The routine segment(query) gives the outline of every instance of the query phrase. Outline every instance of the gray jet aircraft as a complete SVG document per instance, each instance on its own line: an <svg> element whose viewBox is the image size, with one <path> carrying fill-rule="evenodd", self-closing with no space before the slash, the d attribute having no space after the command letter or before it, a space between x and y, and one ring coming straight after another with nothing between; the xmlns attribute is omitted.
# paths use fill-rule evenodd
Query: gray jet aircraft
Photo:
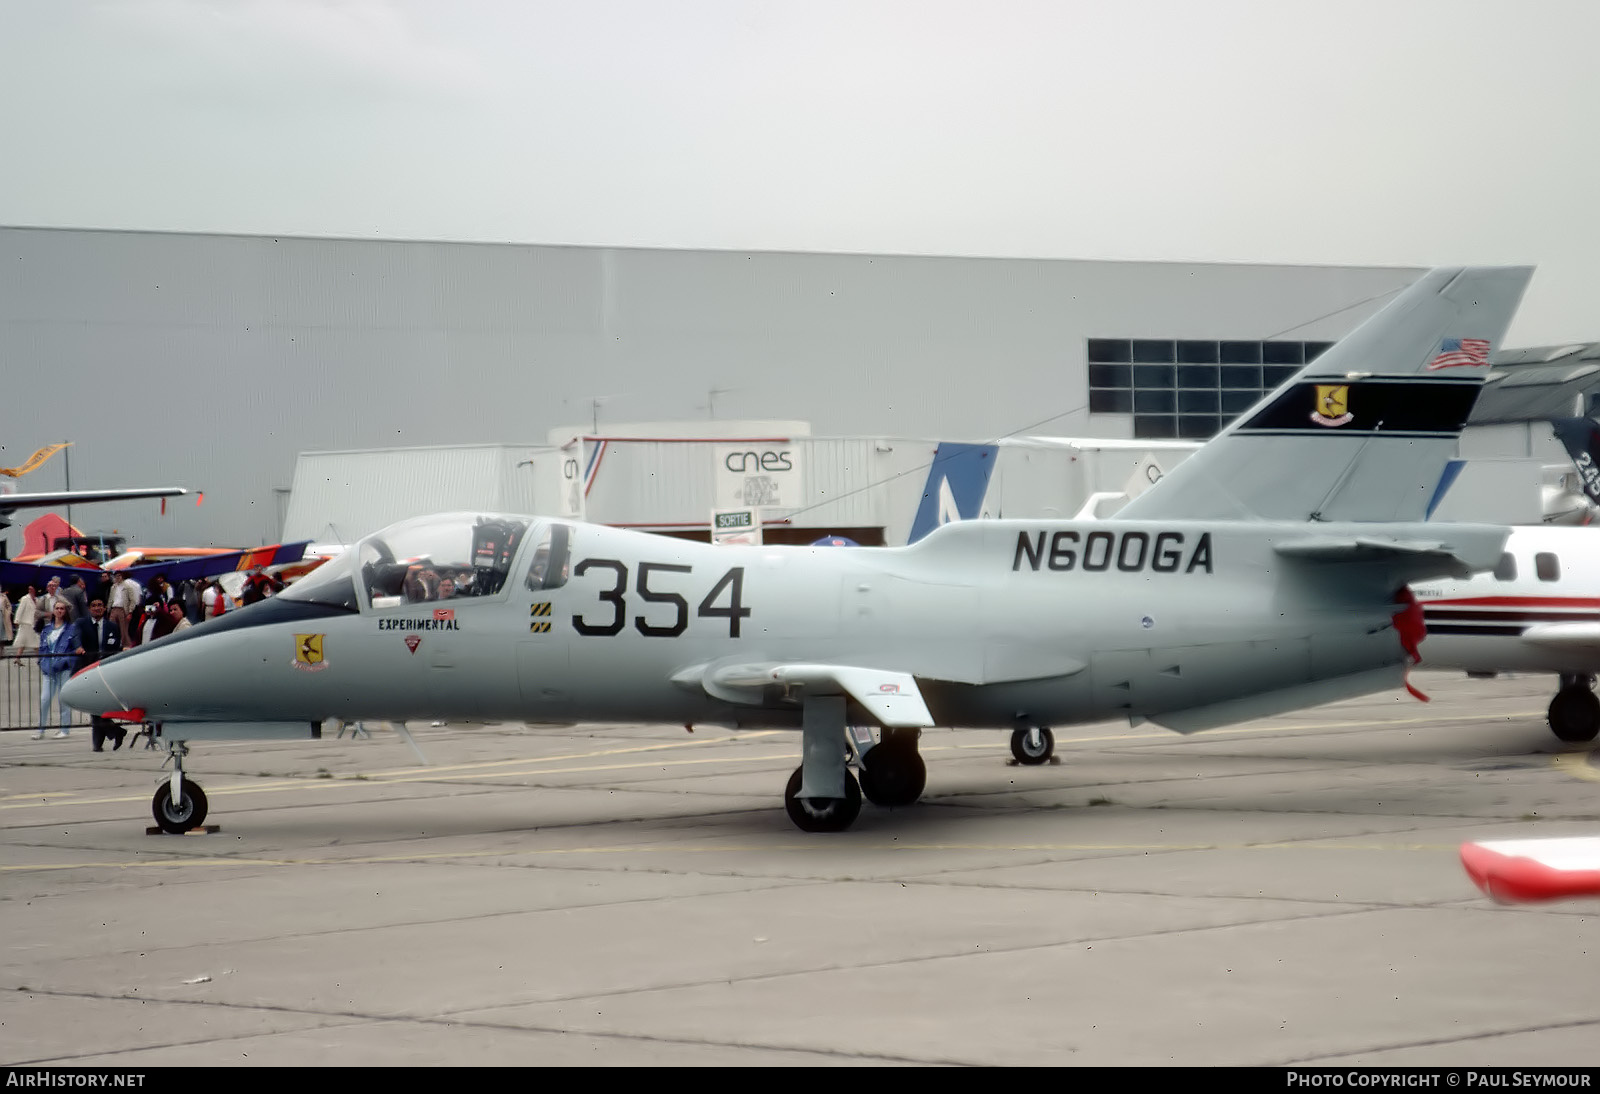
<svg viewBox="0 0 1600 1094"><path fill-rule="evenodd" d="M1009 730L1018 760L1037 763L1051 754L1050 726L1123 716L1186 733L1401 685L1423 627L1407 583L1492 567L1507 536L1503 527L1424 524L1426 508L1530 275L1528 268L1434 269L1108 521L988 520L949 524L903 548L714 546L571 521L464 512L408 520L372 534L280 595L184 633L103 660L69 681L63 697L80 711L161 724L174 771L152 800L158 825L179 832L203 821L208 802L181 766L192 739L318 735L323 722L376 719L643 721L799 728L803 759L783 793L790 819L805 831L842 831L858 816L861 796L888 807L915 803L926 785L918 731L934 725Z"/></svg>

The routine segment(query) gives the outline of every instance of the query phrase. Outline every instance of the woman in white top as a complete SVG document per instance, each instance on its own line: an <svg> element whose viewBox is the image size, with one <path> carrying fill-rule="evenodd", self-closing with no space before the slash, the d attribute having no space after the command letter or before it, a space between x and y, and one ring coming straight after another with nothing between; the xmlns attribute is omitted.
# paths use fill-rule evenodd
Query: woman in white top
<svg viewBox="0 0 1600 1094"><path fill-rule="evenodd" d="M12 617L13 605L4 588L0 586L0 638L3 638L3 644L9 646L14 636L14 625Z"/></svg>
<svg viewBox="0 0 1600 1094"><path fill-rule="evenodd" d="M19 599L13 611L13 621L15 625L15 636L12 651L14 661L20 665L23 654L38 649L38 637L34 627L39 611L37 593L34 586L29 585L26 594Z"/></svg>

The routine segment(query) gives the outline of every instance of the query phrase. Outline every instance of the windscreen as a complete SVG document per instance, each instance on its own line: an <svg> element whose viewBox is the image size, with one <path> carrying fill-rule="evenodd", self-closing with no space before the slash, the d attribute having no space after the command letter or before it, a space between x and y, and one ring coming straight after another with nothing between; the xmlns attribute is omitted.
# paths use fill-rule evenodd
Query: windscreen
<svg viewBox="0 0 1600 1094"><path fill-rule="evenodd" d="M354 554L347 550L323 563L315 569L290 585L279 595L284 598L324 604L358 610L355 585L353 578Z"/></svg>

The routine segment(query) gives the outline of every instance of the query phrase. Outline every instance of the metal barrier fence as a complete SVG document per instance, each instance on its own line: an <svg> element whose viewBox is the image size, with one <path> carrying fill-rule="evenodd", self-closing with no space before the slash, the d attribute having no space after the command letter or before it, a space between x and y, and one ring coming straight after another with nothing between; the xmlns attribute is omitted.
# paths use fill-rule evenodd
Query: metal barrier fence
<svg viewBox="0 0 1600 1094"><path fill-rule="evenodd" d="M40 654L34 649L15 652L8 646L0 649L0 731L38 731L40 720L39 702L42 689L42 673L39 666ZM68 729L88 728L90 721L88 716L67 708ZM59 709L53 701L49 713L51 720L46 729L52 732L62 727L58 724Z"/></svg>

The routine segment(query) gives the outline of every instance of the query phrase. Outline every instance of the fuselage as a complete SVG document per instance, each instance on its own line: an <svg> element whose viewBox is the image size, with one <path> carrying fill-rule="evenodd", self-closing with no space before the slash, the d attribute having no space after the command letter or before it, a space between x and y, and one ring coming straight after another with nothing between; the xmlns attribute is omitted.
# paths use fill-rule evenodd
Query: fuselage
<svg viewBox="0 0 1600 1094"><path fill-rule="evenodd" d="M330 719L573 720L798 725L801 704L779 690L733 702L700 685L708 666L753 662L861 665L914 675L939 725L1011 727L1022 721L1046 725L1189 709L1400 664L1403 654L1391 622L1397 585L1382 567L1334 566L1283 558L1273 545L1308 534L1304 524L986 521L947 525L910 548L713 546L598 526L520 517L493 517L509 531L499 548L415 521L377 534L278 597L102 663L69 683L66 700L83 711L134 710L164 722L297 722ZM454 571L475 595L436 600L418 575Z"/></svg>
<svg viewBox="0 0 1600 1094"><path fill-rule="evenodd" d="M1478 573L1468 580L1437 580L1414 584L1413 591L1424 610L1428 635L1421 647L1423 666L1488 673L1521 671L1592 675L1600 671L1600 528L1532 526L1513 528L1499 565L1491 572Z"/></svg>

